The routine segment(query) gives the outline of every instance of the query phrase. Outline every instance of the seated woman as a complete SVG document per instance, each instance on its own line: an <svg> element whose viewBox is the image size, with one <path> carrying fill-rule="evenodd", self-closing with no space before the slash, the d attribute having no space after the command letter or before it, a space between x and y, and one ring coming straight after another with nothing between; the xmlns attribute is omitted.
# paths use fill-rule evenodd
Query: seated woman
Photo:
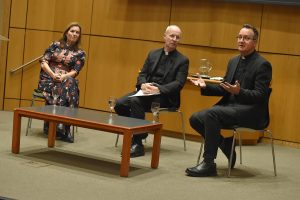
<svg viewBox="0 0 300 200"><path fill-rule="evenodd" d="M45 99L45 105L56 105L70 107L78 107L79 103L79 94L78 81L74 78L77 76L84 65L85 61L85 52L79 48L80 43L81 39L81 26L77 23L71 23L64 32L62 38L58 41L53 42L45 51L44 55L40 60L41 65L40 78L38 85L38 89L42 92ZM57 134L64 141L73 143L73 139L70 133L70 128L69 124L64 126L58 126ZM48 134L48 127L49 125L46 121L44 124L44 133ZM54 87L57 92L59 96L57 100L53 98Z"/></svg>

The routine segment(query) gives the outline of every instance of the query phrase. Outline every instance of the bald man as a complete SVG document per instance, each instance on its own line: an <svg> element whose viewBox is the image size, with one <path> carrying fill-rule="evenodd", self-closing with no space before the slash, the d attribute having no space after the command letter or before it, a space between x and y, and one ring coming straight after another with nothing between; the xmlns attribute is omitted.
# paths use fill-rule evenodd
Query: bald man
<svg viewBox="0 0 300 200"><path fill-rule="evenodd" d="M128 94L118 99L115 108L116 113L120 115L125 116L142 119L145 119L145 112L150 111L152 102L159 102L161 107L178 109L180 105L180 92L183 87L187 77L188 73L189 62L188 58L183 55L178 51L176 49L181 37L181 31L179 27L175 25L171 25L167 27L163 36L164 40L164 47L159 49L154 50L149 53L141 70L137 79L136 87L136 91ZM143 156L145 154L144 147L141 140L144 139L149 135L146 133L144 134L136 135L132 137L131 157ZM155 94L157 95L143 96L139 96L129 97L140 90L145 94Z"/></svg>

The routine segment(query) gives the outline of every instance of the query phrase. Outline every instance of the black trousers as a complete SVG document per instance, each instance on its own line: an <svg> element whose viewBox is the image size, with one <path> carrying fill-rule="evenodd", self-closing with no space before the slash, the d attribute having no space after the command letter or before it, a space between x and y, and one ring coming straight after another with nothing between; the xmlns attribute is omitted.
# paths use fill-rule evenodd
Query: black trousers
<svg viewBox="0 0 300 200"><path fill-rule="evenodd" d="M195 113L190 117L190 123L191 127L197 131L205 140L204 148L204 152L203 156L205 160L214 160L217 155L217 151L224 138L220 133L222 129L231 128L235 125L239 125L237 113L236 109L232 106L227 106L216 105L211 108Z"/></svg>
<svg viewBox="0 0 300 200"><path fill-rule="evenodd" d="M161 107L169 108L171 106L167 97L168 96L162 95L164 94L147 96L132 97L128 97L130 96L136 93L137 92L132 92L122 97L117 100L116 105L114 109L117 114L123 116L131 117L141 119L145 119L145 113L151 111L151 106L152 102L159 102ZM148 135L147 133L143 133L145 134L134 135L132 139L132 143L138 144L142 145L142 139L145 139Z"/></svg>

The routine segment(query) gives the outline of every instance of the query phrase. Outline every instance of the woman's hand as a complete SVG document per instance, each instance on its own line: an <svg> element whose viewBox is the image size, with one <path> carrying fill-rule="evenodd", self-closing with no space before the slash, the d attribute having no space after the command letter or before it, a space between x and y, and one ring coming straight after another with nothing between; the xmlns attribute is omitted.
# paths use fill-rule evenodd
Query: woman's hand
<svg viewBox="0 0 300 200"><path fill-rule="evenodd" d="M64 78L65 80L65 75L58 73L54 73L53 78L54 82L63 82Z"/></svg>

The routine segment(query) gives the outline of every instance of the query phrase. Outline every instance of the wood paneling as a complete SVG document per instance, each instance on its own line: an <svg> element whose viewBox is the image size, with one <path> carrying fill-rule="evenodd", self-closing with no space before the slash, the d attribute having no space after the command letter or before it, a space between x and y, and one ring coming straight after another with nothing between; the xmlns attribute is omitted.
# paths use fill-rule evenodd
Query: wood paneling
<svg viewBox="0 0 300 200"><path fill-rule="evenodd" d="M31 100L21 100L20 105L20 107L30 107L31 105ZM36 100L34 103L34 106L41 106L45 105L45 102L40 100Z"/></svg>
<svg viewBox="0 0 300 200"><path fill-rule="evenodd" d="M300 6L273 6L269 5L264 7L262 22L260 49L261 51L277 53L289 54L296 55L300 55L300 45L298 45L300 42L300 25L299 27L300 19Z"/></svg>
<svg viewBox="0 0 300 200"><path fill-rule="evenodd" d="M0 41L0 109L3 109L4 99L5 82L6 70L6 66L7 50L8 42L6 41ZM9 0L3 0L1 1L0 2L0 34L3 36L8 37L9 24L10 8L11 1Z"/></svg>
<svg viewBox="0 0 300 200"><path fill-rule="evenodd" d="M20 98L21 90L22 69L12 74L9 71L18 67L22 65L23 63L24 41L25 29L17 29L11 28L10 31L9 35L10 39L7 58L7 65L5 91L5 98Z"/></svg>
<svg viewBox="0 0 300 200"><path fill-rule="evenodd" d="M153 0L149 1L131 0L95 0L93 8L92 29L91 33L96 35L100 35L120 37L148 40L163 41L163 33L166 27L169 23L170 10L171 0Z"/></svg>
<svg viewBox="0 0 300 200"><path fill-rule="evenodd" d="M212 19L213 9L212 5L209 1L187 0L184 1L180 0L173 0L172 3L171 24L177 24L181 28L183 33L183 37L181 42L185 44L190 44L208 46L210 45L211 36L212 32Z"/></svg>
<svg viewBox="0 0 300 200"><path fill-rule="evenodd" d="M149 51L154 48L159 48L163 46L162 44L153 42L147 42L132 40L102 37L91 37L89 54L89 58L86 84L85 103L85 107L104 110L108 110L108 106L107 101L109 96L120 97L135 90L135 86L139 70L141 69Z"/></svg>
<svg viewBox="0 0 300 200"><path fill-rule="evenodd" d="M270 102L270 114L271 119L270 128L273 132L275 138L281 140L300 142L300 134L299 136L300 128L298 125L300 116L300 107L298 106L300 97L299 83L300 71L300 58L297 56L282 55L278 55L264 54L265 57L270 60L273 66L272 92Z"/></svg>
<svg viewBox="0 0 300 200"><path fill-rule="evenodd" d="M249 23L258 27L260 26L262 6L258 4L237 4L220 2L189 0L184 1L180 0L174 0L172 5L171 24L176 24L182 27L183 35L182 43L187 44L206 46L236 49L236 36L244 23Z"/></svg>
<svg viewBox="0 0 300 200"><path fill-rule="evenodd" d="M12 0L11 9L10 26L12 27L25 28L26 26L26 22L27 6L28 0Z"/></svg>
<svg viewBox="0 0 300 200"><path fill-rule="evenodd" d="M229 48L236 49L236 37L241 29L243 24L250 24L254 26L259 30L261 25L262 8L261 4L252 4L230 3L226 3L215 2L213 5L213 17L211 45L213 47Z"/></svg>
<svg viewBox="0 0 300 200"><path fill-rule="evenodd" d="M19 107L20 101L19 99L4 99L4 110L7 111L12 111L16 108Z"/></svg>
<svg viewBox="0 0 300 200"><path fill-rule="evenodd" d="M90 22L92 10L92 0L63 0L65 1L57 0L30 0L28 3L27 24L27 28L32 29L46 30L59 31L64 31L70 22L76 21L80 23L82 27L83 34L90 33Z"/></svg>

